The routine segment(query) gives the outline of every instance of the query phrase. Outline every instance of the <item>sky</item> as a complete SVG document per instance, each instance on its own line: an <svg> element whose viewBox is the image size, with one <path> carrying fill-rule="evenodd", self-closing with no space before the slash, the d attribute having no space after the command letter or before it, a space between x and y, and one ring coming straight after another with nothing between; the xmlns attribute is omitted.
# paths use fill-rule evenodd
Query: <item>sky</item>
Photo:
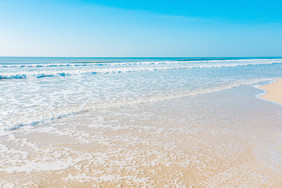
<svg viewBox="0 0 282 188"><path fill-rule="evenodd" d="M253 57L282 56L282 0L238 0L234 1L216 0L126 0L0 0L0 56L32 56L55 57Z"/></svg>

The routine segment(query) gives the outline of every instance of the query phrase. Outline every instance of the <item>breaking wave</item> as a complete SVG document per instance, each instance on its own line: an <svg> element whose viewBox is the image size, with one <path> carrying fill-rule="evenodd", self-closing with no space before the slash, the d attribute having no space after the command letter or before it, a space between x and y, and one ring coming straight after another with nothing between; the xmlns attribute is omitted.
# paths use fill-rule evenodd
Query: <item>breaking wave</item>
<svg viewBox="0 0 282 188"><path fill-rule="evenodd" d="M104 63L111 67L79 69L74 69L52 70L44 70L40 69L40 70L35 69L22 71L21 69L18 69L12 72L6 72L0 73L0 79L18 79L39 78L59 76L66 76L86 74L111 74L128 72L149 71L171 70L176 69L186 69L209 68L233 67L242 66L251 66L268 65L281 64L282 62L277 61L263 62L258 62L256 63L252 61L247 61L243 64L241 60L240 63L212 63L185 65L182 63L178 63L178 65L168 66L141 66L133 67L135 66L127 67L113 67L118 65L120 66L126 65L128 66L132 64L128 63ZM73 66L99 66L99 64L92 65L86 64L49 64L45 65L0 65L3 67L8 66L20 68L18 66L23 67L27 66L30 67L50 67ZM149 64L160 64L164 65L169 64L175 64L175 62L172 61L168 62L137 62L133 64L135 65L142 64L140 65Z"/></svg>

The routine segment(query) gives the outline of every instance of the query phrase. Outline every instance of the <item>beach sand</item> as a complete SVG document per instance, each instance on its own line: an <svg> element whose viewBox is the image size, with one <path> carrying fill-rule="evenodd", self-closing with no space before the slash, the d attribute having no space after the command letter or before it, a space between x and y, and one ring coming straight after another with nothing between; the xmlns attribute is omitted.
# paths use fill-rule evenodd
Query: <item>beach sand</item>
<svg viewBox="0 0 282 188"><path fill-rule="evenodd" d="M106 187L235 187L239 186L248 187L282 187L281 138L281 107L254 97L260 90L249 87L241 87L210 94L183 98L160 102L113 108L108 110L88 112L69 117L56 120L50 123L32 128L24 128L16 130L12 134L1 137L0 143L8 148L2 156L3 164L0 170L0 187L75 187Z"/></svg>
<svg viewBox="0 0 282 188"><path fill-rule="evenodd" d="M266 92L267 93L261 96L264 99L271 101L273 101L277 103L282 104L282 79L280 79L268 85L261 86L260 88L265 90Z"/></svg>

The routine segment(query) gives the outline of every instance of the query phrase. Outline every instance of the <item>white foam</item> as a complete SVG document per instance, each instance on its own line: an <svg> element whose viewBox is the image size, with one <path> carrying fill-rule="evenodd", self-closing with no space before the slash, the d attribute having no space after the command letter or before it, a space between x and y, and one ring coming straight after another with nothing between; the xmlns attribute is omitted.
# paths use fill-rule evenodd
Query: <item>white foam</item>
<svg viewBox="0 0 282 188"><path fill-rule="evenodd" d="M28 125L34 125L40 123L45 123L58 118L64 117L78 113L94 110L98 110L110 108L115 107L135 105L145 103L152 103L160 101L180 98L185 97L210 93L216 92L224 90L229 89L243 85L251 85L259 82L266 81L270 81L276 78L270 79L261 79L245 80L234 83L213 87L202 89L197 89L190 91L183 92L176 94L159 95L137 98L120 100L107 102L95 103L90 103L90 102L82 104L69 105L65 107L45 109L43 109L40 111L36 111L20 118L16 115L2 120L0 122L0 126L2 129L2 131L6 131Z"/></svg>

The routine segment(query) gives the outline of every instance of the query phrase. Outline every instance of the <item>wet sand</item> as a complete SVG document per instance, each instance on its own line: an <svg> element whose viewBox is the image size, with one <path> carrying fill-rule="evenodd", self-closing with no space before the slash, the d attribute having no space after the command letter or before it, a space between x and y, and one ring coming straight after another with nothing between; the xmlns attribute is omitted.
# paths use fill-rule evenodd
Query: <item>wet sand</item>
<svg viewBox="0 0 282 188"><path fill-rule="evenodd" d="M72 117L59 119L50 123L35 127L28 127L16 130L11 134L1 137L0 143L4 153L0 154L1 159L0 176L0 187L98 187L165 187L234 187L238 186L257 187L281 187L282 183L281 142L281 107L254 97L260 90L249 87L241 87L214 93L152 103L113 108L101 111L83 113Z"/></svg>
<svg viewBox="0 0 282 188"><path fill-rule="evenodd" d="M268 85L261 86L260 88L265 90L266 92L267 93L261 96L264 99L275 102L281 104L282 104L282 79L280 79Z"/></svg>

